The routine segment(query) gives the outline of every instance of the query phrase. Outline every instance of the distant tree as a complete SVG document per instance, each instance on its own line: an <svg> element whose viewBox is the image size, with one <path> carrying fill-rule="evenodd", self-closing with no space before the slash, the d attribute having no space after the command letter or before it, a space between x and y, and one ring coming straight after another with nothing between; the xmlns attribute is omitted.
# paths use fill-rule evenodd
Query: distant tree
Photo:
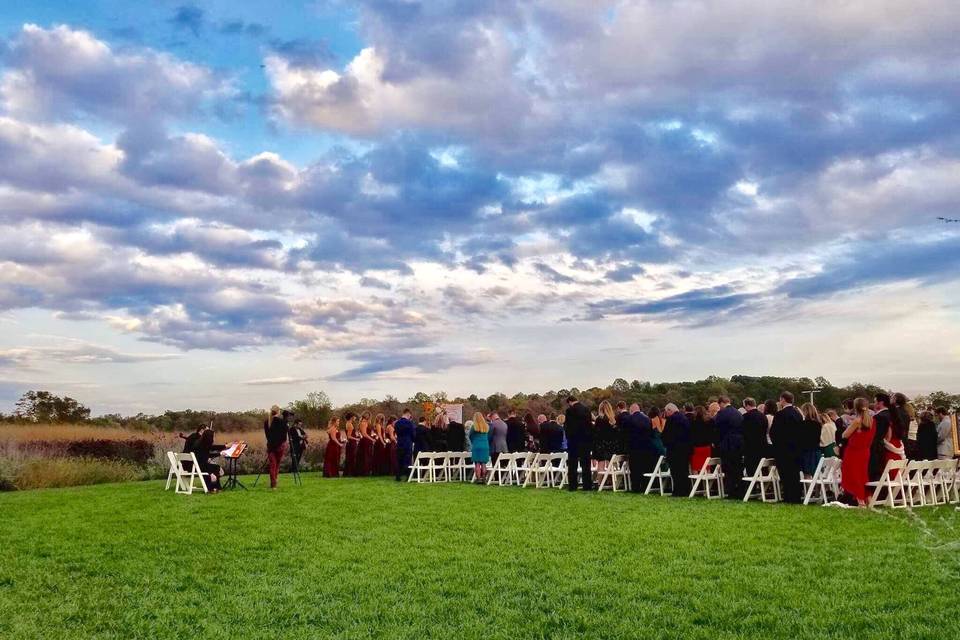
<svg viewBox="0 0 960 640"><path fill-rule="evenodd" d="M72 422L83 422L89 419L90 410L76 400L67 396L61 397L55 395L48 391L36 391L30 390L23 394L15 406L15 414L18 418L35 422L65 423Z"/></svg>
<svg viewBox="0 0 960 640"><path fill-rule="evenodd" d="M328 423L332 410L332 404L326 393L322 391L309 393L305 399L292 402L288 405L288 409L304 422L304 426L308 428L319 429L325 428Z"/></svg>
<svg viewBox="0 0 960 640"><path fill-rule="evenodd" d="M630 390L630 385L625 379L621 378L616 378L610 386L612 393L619 397L625 396Z"/></svg>

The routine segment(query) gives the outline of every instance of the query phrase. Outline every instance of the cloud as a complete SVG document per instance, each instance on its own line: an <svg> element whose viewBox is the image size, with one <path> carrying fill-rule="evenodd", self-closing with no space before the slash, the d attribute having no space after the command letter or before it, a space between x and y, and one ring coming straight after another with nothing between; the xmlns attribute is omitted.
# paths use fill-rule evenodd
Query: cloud
<svg viewBox="0 0 960 640"><path fill-rule="evenodd" d="M719 285L713 287L692 290L658 299L638 301L608 300L587 304L592 313L591 319L600 319L611 315L642 316L674 320L687 324L699 324L706 319L716 321L721 317L745 308L751 300L757 298L756 294L739 292L729 285Z"/></svg>
<svg viewBox="0 0 960 640"><path fill-rule="evenodd" d="M151 353L136 353L122 352L108 346L76 341L66 341L58 346L44 346L22 347L4 350L0 350L0 366L12 366L18 368L28 368L38 362L56 362L66 364L87 364L91 365L108 364L126 364L161 361L179 358L179 354Z"/></svg>
<svg viewBox="0 0 960 640"><path fill-rule="evenodd" d="M175 28L190 31L194 37L199 37L204 26L205 20L205 13L203 9L194 5L181 5L175 9L174 15L170 18L170 22Z"/></svg>
<svg viewBox="0 0 960 640"><path fill-rule="evenodd" d="M122 123L134 123L161 118L191 114L209 100L225 94L227 87L223 80L204 67L149 49L132 52L116 52L89 32L62 25L47 29L28 23L9 43L4 60L6 69L0 77L0 104L10 114L28 119L70 118L82 114Z"/></svg>
<svg viewBox="0 0 960 640"><path fill-rule="evenodd" d="M454 353L409 351L398 353L386 353L374 351L360 351L349 354L348 358L362 363L356 367L350 368L328 378L332 381L349 381L366 379L404 370L426 374L435 374L456 367L477 365L489 361L490 355L483 353L461 354Z"/></svg>
<svg viewBox="0 0 960 640"><path fill-rule="evenodd" d="M250 386L270 386L293 385L320 380L320 378L312 377L302 377L282 376L280 377L255 379L243 381L239 384Z"/></svg>

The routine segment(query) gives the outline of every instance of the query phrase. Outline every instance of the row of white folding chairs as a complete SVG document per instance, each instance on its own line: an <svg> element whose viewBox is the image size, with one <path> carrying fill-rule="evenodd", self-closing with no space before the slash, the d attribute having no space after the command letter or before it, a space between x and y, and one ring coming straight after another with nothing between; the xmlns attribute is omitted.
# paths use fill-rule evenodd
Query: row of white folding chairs
<svg viewBox="0 0 960 640"><path fill-rule="evenodd" d="M168 451L167 456L170 467L166 481L165 490L169 489L173 482L176 493L190 495L195 489L202 489L204 493L208 493L208 488L204 476L210 475L201 471L198 461L193 453L179 453ZM185 470L184 463L190 463L190 470Z"/></svg>
<svg viewBox="0 0 960 640"><path fill-rule="evenodd" d="M960 502L960 473L958 473L958 461L950 459L930 461L909 461L902 460L888 461L881 477L878 481L866 483L875 490L868 501L871 506L879 504L894 508L936 505Z"/></svg>
<svg viewBox="0 0 960 640"><path fill-rule="evenodd" d="M598 491L604 491L608 483L613 492L622 491L630 491L632 487L632 482L629 465L629 456L620 454L615 454L610 459L605 469L598 474Z"/></svg>
<svg viewBox="0 0 960 640"><path fill-rule="evenodd" d="M410 468L408 482L427 483L461 481L469 481L473 479L474 469L470 452L419 452Z"/></svg>

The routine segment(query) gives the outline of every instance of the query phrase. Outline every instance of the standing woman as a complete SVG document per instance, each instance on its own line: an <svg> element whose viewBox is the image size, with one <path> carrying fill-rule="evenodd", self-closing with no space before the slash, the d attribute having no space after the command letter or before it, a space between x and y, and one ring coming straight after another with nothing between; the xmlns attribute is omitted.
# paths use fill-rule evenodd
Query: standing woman
<svg viewBox="0 0 960 640"><path fill-rule="evenodd" d="M652 436L652 443L659 455L666 456L666 448L663 442L662 435L666 422L659 407L654 406L649 409L649 417L651 421L651 425L653 429Z"/></svg>
<svg viewBox="0 0 960 640"><path fill-rule="evenodd" d="M772 441L769 434L769 431L772 426L774 418L778 410L777 402L773 400L768 400L764 402L763 409L763 414L766 416L768 423L766 440L768 447L772 446Z"/></svg>
<svg viewBox="0 0 960 640"><path fill-rule="evenodd" d="M396 476L398 466L397 455L397 441L394 427L396 420L395 416L391 416L386 420L385 429L385 441L387 456L387 468L389 475Z"/></svg>
<svg viewBox="0 0 960 640"><path fill-rule="evenodd" d="M895 405L890 412L891 415L890 426L884 435L884 468L889 461L897 461L905 459L905 451L904 442L907 438L908 422L909 418L905 409L899 408ZM891 476L891 479L895 479L899 471L894 471ZM906 404L906 398L900 394L903 399L904 404Z"/></svg>
<svg viewBox="0 0 960 640"><path fill-rule="evenodd" d="M708 416L708 410L699 405L694 408L694 416L690 426L690 430L693 448L690 457L690 466L693 473L699 473L705 461L711 457L713 445L716 439L713 419Z"/></svg>
<svg viewBox="0 0 960 640"><path fill-rule="evenodd" d="M821 429L819 443L820 453L823 458L827 458L836 457L836 424L827 412L820 414Z"/></svg>
<svg viewBox="0 0 960 640"><path fill-rule="evenodd" d="M340 461L341 453L346 442L346 436L341 437L340 424L340 417L331 417L326 432L328 436L328 440L324 454L323 477L339 477L340 473Z"/></svg>
<svg viewBox="0 0 960 640"><path fill-rule="evenodd" d="M387 448L385 438L384 428L385 418L384 414L377 414L374 419L373 430L372 434L375 439L373 447L373 475L386 475L389 471L389 467L387 455Z"/></svg>
<svg viewBox="0 0 960 640"><path fill-rule="evenodd" d="M490 459L489 436L489 427L484 417L480 412L476 412L472 422L469 426L468 437L471 444L471 456L475 469L475 482L484 483L486 479L487 471L487 464Z"/></svg>
<svg viewBox="0 0 960 640"><path fill-rule="evenodd" d="M845 492L854 497L857 501L858 506L866 507L866 485L868 481L868 467L870 458L871 448L875 433L875 424L868 408L868 402L866 398L860 397L854 401L854 419L843 433L843 437L847 442L844 451L841 470L841 484Z"/></svg>
<svg viewBox="0 0 960 640"><path fill-rule="evenodd" d="M193 451L202 473L208 474L208 480L209 490L213 493L218 493L221 489L220 479L224 473L222 469L219 465L209 462L211 458L219 456L225 447L222 445L214 445L214 432L212 426L202 431L202 433Z"/></svg>
<svg viewBox="0 0 960 640"><path fill-rule="evenodd" d="M540 426L534 416L531 412L527 412L524 417L524 421L526 430L526 451L531 452L536 452L538 449L538 444L540 433Z"/></svg>
<svg viewBox="0 0 960 640"><path fill-rule="evenodd" d="M593 457L597 462L597 470L600 474L606 469L611 458L621 448L616 427L616 416L609 401L605 400L598 405L598 415L594 423L594 430Z"/></svg>
<svg viewBox="0 0 960 640"><path fill-rule="evenodd" d="M359 423L360 442L358 444L356 469L357 467L357 475L365 477L371 475L373 463L373 451L375 439L371 434L371 430L368 412L362 412Z"/></svg>
<svg viewBox="0 0 960 640"><path fill-rule="evenodd" d="M345 416L345 431L346 439L345 452L346 450L343 476L353 476L357 475L357 458L358 446L360 439L355 423L356 415L349 411Z"/></svg>

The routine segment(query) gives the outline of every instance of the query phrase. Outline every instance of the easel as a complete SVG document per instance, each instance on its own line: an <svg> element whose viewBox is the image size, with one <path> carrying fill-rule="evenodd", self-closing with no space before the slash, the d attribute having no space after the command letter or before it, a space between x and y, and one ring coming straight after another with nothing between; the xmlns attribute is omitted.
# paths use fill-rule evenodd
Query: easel
<svg viewBox="0 0 960 640"><path fill-rule="evenodd" d="M245 490L247 489L243 483L238 478L238 461L245 451L247 447L246 442L242 442L232 443L236 448L233 454L224 457L226 464L226 473L227 479L223 487L225 489L233 489L239 487Z"/></svg>

